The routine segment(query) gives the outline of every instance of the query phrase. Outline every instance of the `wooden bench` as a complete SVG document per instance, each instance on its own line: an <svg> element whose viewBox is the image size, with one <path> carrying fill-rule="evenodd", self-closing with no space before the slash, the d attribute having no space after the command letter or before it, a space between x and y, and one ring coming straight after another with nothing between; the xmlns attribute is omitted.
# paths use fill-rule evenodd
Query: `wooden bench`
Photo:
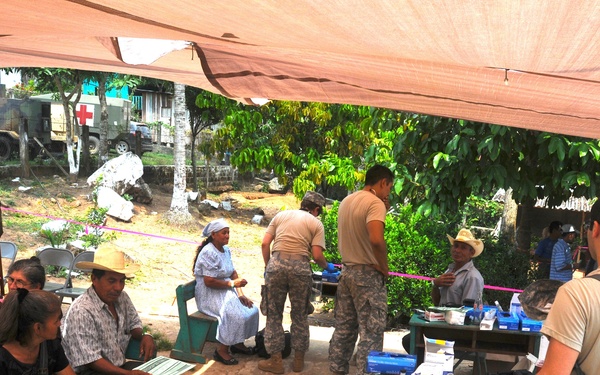
<svg viewBox="0 0 600 375"><path fill-rule="evenodd" d="M176 293L180 325L180 329L174 347L170 353L170 357L184 361L191 362L206 363L207 359L202 353L206 341L216 342L216 333L218 322L216 318L204 314L198 311L188 314L187 301L195 298L195 292L196 280L180 285L176 289Z"/></svg>

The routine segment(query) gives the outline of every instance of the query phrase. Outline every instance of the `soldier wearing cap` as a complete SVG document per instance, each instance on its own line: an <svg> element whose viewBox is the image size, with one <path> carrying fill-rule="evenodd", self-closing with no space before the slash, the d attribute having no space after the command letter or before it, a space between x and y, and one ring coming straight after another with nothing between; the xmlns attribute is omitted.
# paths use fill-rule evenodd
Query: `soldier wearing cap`
<svg viewBox="0 0 600 375"><path fill-rule="evenodd" d="M265 331L265 345L267 352L271 355L270 359L259 361L258 368L264 371L280 374L284 373L281 353L285 346L282 320L285 301L288 293L291 305L291 345L294 350L293 372L301 372L304 366L304 355L309 347L308 309L312 280L312 272L309 262L311 256L319 266L332 272L334 271L333 264L327 262L323 254L325 247L324 227L321 221L317 218L326 202L322 195L309 190L303 198L299 210L289 210L278 213L270 223L262 241L262 253L266 268L265 281L267 292L267 319Z"/></svg>
<svg viewBox="0 0 600 375"><path fill-rule="evenodd" d="M572 257L572 253L570 245L574 240L576 235L578 232L572 224L564 224L562 227L562 237L556 243L553 248L550 272L550 279L562 281L564 282L572 280L574 266Z"/></svg>
<svg viewBox="0 0 600 375"><path fill-rule="evenodd" d="M387 256L387 246L384 238L385 220L388 208L386 202L393 185L394 175L390 169L382 165L375 165L366 172L364 188L344 198L338 209L338 245L344 267L337 288L334 312L336 323L329 350L330 371L335 374L348 374L349 364L359 334L360 338L357 348L356 358L357 374L364 374L369 351L382 351L384 333L387 320L387 294L386 281L389 271Z"/></svg>

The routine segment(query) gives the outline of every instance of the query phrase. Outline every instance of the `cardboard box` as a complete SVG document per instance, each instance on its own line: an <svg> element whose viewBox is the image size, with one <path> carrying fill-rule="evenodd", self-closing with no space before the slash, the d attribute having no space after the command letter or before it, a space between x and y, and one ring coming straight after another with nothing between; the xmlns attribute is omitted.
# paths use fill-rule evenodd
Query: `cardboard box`
<svg viewBox="0 0 600 375"><path fill-rule="evenodd" d="M425 317L424 315L425 320L432 322L435 321L445 321L445 312L441 312L429 310L425 310Z"/></svg>
<svg viewBox="0 0 600 375"><path fill-rule="evenodd" d="M416 367L417 359L415 355L410 355L406 354L371 351L367 358L366 373L391 374L412 374Z"/></svg>
<svg viewBox="0 0 600 375"><path fill-rule="evenodd" d="M499 330L519 330L520 322L518 317L515 313L505 312L497 312L498 326Z"/></svg>
<svg viewBox="0 0 600 375"><path fill-rule="evenodd" d="M518 317L520 321L520 330L526 332L537 332L541 331L542 326L542 322L528 318L524 311L521 311L518 315Z"/></svg>
<svg viewBox="0 0 600 375"><path fill-rule="evenodd" d="M429 363L425 362L418 366L418 367L412 375L452 375L454 371L450 371L444 370L443 364L433 363Z"/></svg>
<svg viewBox="0 0 600 375"><path fill-rule="evenodd" d="M464 325L465 323L465 312L463 311L458 311L450 310L445 313L445 320L448 324L455 325Z"/></svg>
<svg viewBox="0 0 600 375"><path fill-rule="evenodd" d="M437 366L442 372L442 374L452 374L454 361L454 341L429 338L424 336L425 347L424 354L424 363L435 364L439 366Z"/></svg>

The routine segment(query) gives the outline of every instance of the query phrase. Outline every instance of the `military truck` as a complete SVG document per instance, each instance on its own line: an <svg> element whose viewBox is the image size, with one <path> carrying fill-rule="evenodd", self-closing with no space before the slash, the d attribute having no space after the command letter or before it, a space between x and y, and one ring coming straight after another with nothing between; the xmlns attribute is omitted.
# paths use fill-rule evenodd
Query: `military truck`
<svg viewBox="0 0 600 375"><path fill-rule="evenodd" d="M0 98L0 161L4 161L10 158L13 153L19 151L19 128L21 121L25 121L28 126L28 142L32 156L39 152L40 148L33 138L35 137L45 146L51 145L51 107L49 103L44 103L36 100L26 99L18 99Z"/></svg>
<svg viewBox="0 0 600 375"><path fill-rule="evenodd" d="M82 95L77 105L76 110L78 121L80 126L89 126L89 132L90 153L94 154L98 152L100 143L100 122L101 110L98 96L88 95ZM107 137L109 144L114 144L114 140L122 133L127 133L129 130L129 126L131 110L131 101L124 99L107 97L108 115L108 120L109 124ZM66 142L66 124L63 106L61 101L54 100L54 94L44 94L30 97L33 100L51 104L51 119L52 129L51 138L53 143L62 142ZM73 141L77 141L76 137Z"/></svg>

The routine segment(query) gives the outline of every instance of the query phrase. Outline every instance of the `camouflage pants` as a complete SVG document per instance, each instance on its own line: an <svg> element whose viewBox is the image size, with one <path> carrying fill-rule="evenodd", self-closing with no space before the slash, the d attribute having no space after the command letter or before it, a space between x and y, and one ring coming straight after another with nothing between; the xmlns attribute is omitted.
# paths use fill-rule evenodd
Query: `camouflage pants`
<svg viewBox="0 0 600 375"><path fill-rule="evenodd" d="M371 350L382 351L383 347L383 339L387 315L387 291L383 275L374 269L345 268L340 277L337 289L334 312L335 320L335 329L330 344L329 351L330 371L335 372L349 373L349 362L352 356L357 339L360 334L356 358L357 374L364 374L368 354Z"/></svg>
<svg viewBox="0 0 600 375"><path fill-rule="evenodd" d="M288 293L291 305L291 345L294 350L304 352L308 351L310 341L307 308L311 291L312 279L312 271L307 261L278 259L272 257L267 265L265 282L267 289L268 310L265 331L265 347L269 354L276 353L282 351L285 345L284 332L282 325L283 311Z"/></svg>

